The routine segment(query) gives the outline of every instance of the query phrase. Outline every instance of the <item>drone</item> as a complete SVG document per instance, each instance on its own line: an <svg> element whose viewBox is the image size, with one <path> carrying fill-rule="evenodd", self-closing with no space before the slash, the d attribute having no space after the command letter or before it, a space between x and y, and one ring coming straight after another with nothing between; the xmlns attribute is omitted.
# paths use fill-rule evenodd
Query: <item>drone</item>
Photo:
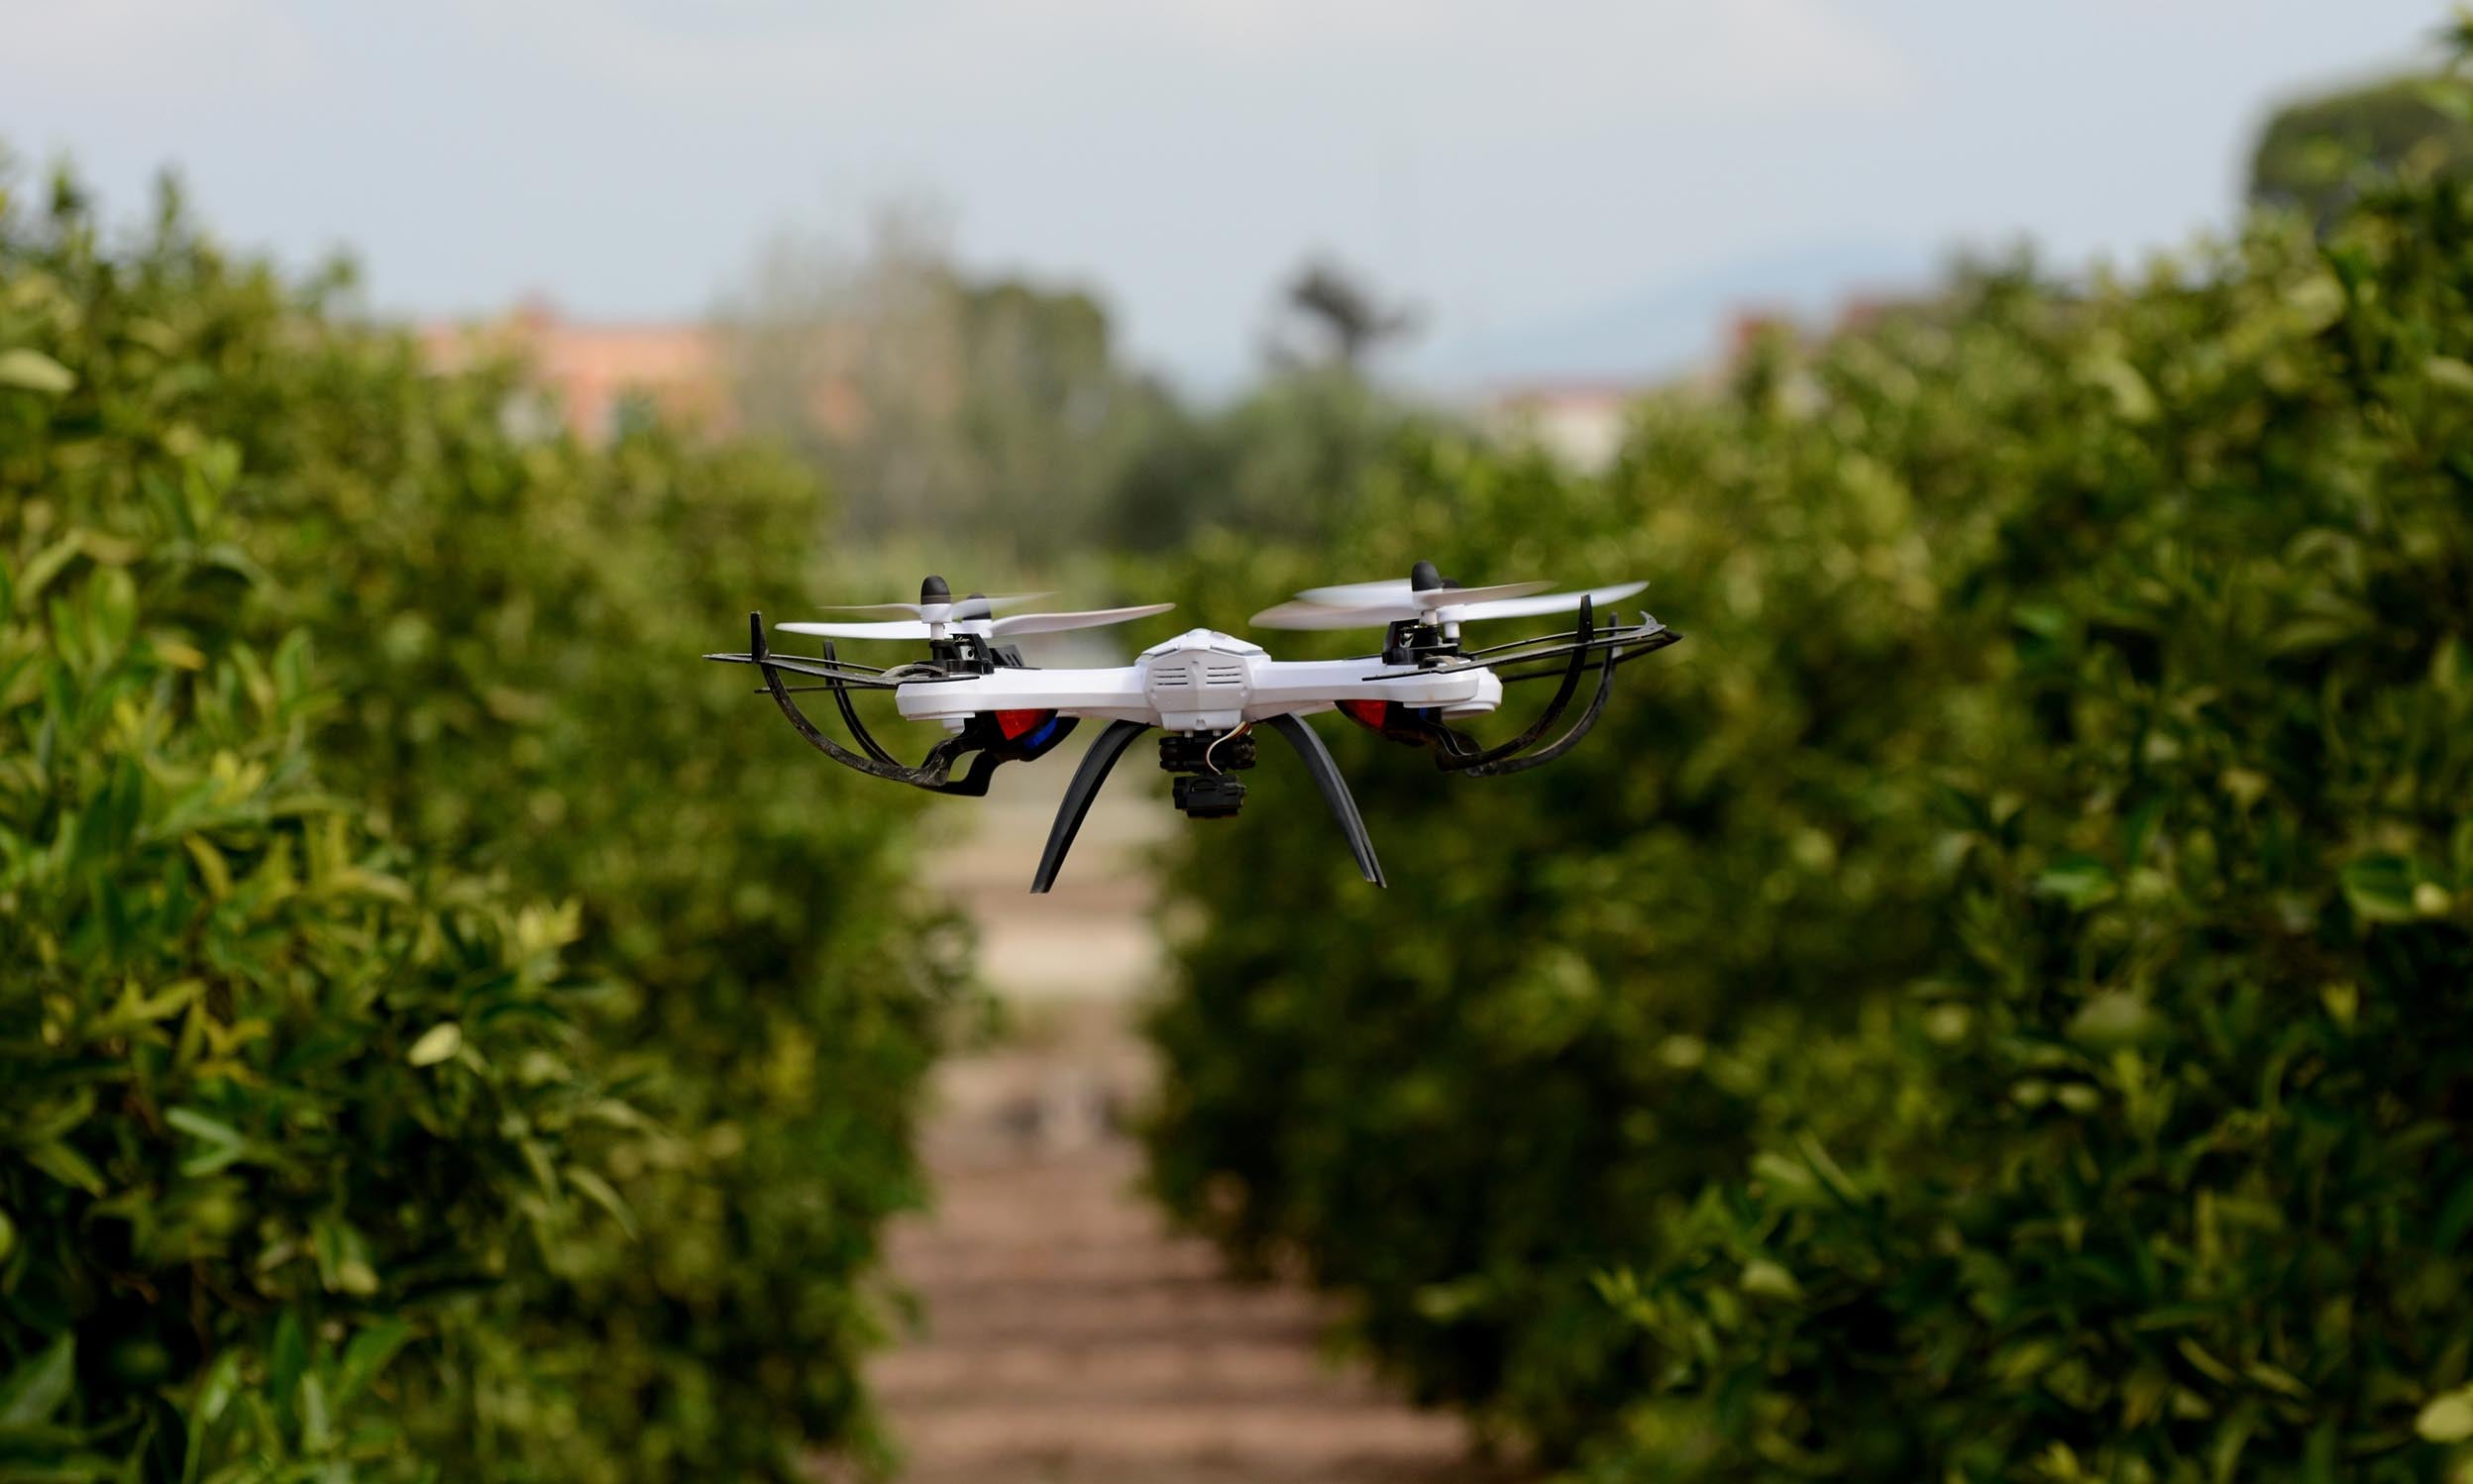
<svg viewBox="0 0 2473 1484"><path fill-rule="evenodd" d="M1569 752L1605 710L1617 668L1682 638L1643 611L1637 623L1598 623L1595 610L1643 590L1644 582L1554 593L1544 581L1460 586L1421 560L1406 579L1312 588L1251 618L1253 627L1290 630L1384 629L1381 653L1343 660L1275 661L1256 643L1198 627L1145 650L1127 667L1033 668L1007 639L1125 623L1171 610L1170 602L1072 612L1002 612L1047 594L954 596L942 577L927 577L915 602L831 608L854 621L778 623L779 632L823 639L819 659L774 652L761 612L749 614L750 651L703 658L757 667L777 706L805 740L836 762L870 776L949 795L984 796L997 767L1047 756L1085 719L1105 721L1066 787L1030 890L1048 893L1097 795L1123 754L1144 731L1159 729L1159 766L1173 777L1173 804L1191 818L1233 818L1241 808L1260 727L1282 738L1303 760L1367 883L1386 884L1370 838L1335 761L1303 716L1332 709L1388 740L1430 751L1442 771L1475 779L1535 769ZM940 722L948 732L915 767L903 764L862 723L853 695L889 689L902 719ZM1551 700L1523 731L1486 747L1453 724L1496 711L1510 683L1559 681ZM1461 643L1466 623L1575 612L1572 630L1471 649ZM835 640L925 643L926 658L883 668L841 659ZM794 693L830 692L853 746L827 737L803 711ZM1576 719L1552 742L1543 741L1594 671L1595 690Z"/></svg>

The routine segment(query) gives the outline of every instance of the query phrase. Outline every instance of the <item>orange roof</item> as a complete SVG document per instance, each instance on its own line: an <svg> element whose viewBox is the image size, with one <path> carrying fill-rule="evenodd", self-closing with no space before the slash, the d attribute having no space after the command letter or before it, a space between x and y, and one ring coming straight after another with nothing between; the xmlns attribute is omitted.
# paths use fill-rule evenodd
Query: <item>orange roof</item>
<svg viewBox="0 0 2473 1484"><path fill-rule="evenodd" d="M431 363L447 370L469 364L479 357L513 352L525 361L536 383L554 395L570 428L582 439L601 441L615 432L620 409L629 398L646 397L666 415L708 426L726 426L729 409L719 338L708 325L669 323L593 324L564 320L545 306L534 303L492 322L427 324L417 334Z"/></svg>

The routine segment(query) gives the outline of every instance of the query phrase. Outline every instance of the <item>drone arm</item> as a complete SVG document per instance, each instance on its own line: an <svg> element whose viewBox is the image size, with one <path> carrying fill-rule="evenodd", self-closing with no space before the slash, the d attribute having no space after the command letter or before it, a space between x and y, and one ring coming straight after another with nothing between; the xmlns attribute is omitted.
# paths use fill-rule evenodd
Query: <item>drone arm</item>
<svg viewBox="0 0 2473 1484"><path fill-rule="evenodd" d="M1329 752L1313 729L1294 713L1282 712L1269 717L1268 724L1290 743L1301 756L1346 839L1363 879L1377 886L1387 886L1369 836L1343 778Z"/></svg>
<svg viewBox="0 0 2473 1484"><path fill-rule="evenodd" d="M1059 804L1031 889L1035 895L1049 892L1080 827L1109 773L1131 741L1148 728L1145 723L1120 719L1111 721L1085 753Z"/></svg>
<svg viewBox="0 0 2473 1484"><path fill-rule="evenodd" d="M946 782L933 788L931 792L954 796L984 797L989 791L993 773L1009 759L984 750L974 759L971 767L963 778Z"/></svg>

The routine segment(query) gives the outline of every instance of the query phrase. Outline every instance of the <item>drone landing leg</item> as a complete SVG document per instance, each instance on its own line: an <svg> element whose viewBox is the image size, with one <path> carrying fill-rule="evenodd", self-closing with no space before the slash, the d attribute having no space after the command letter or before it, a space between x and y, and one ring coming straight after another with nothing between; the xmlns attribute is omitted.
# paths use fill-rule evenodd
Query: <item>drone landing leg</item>
<svg viewBox="0 0 2473 1484"><path fill-rule="evenodd" d="M1313 729L1294 714L1282 713L1269 718L1268 724L1290 743L1301 756L1348 843L1363 879L1377 886L1387 886L1369 836L1343 778L1329 752Z"/></svg>
<svg viewBox="0 0 2473 1484"><path fill-rule="evenodd" d="M1050 890L1079 829L1110 771L1133 739L1148 728L1146 724L1121 719L1112 721L1087 750L1062 798L1031 887L1033 894L1045 894Z"/></svg>

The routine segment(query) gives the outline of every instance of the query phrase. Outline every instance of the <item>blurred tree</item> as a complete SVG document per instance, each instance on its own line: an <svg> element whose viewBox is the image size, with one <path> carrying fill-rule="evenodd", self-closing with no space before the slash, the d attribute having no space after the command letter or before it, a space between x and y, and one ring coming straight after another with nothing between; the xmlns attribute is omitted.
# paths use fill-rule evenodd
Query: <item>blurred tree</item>
<svg viewBox="0 0 2473 1484"><path fill-rule="evenodd" d="M1377 466L1412 415L1370 382L1343 365L1300 367L1267 378L1234 403L1209 415L1164 418L1118 483L1109 531L1116 545L1138 551L1165 551L1214 526L1244 531L1258 536L1313 541L1344 524L1365 472Z"/></svg>
<svg viewBox="0 0 2473 1484"><path fill-rule="evenodd" d="M744 757L715 749L720 727L752 724L740 684L674 685L655 705L609 705L704 645L714 618L799 587L814 564L819 484L775 452L683 432L639 404L606 444L524 423L526 371L510 359L442 371L412 336L368 321L341 269L298 278L201 235L168 188L149 229L113 228L72 173L23 187L0 150L0 1480L461 1479L539 1484L802 1477L814 1447L876 1448L858 1358L884 1331L876 1231L920 1192L909 1145L912 1105L959 978L959 943L908 885L906 799L816 767L767 765L800 749L775 727L750 732Z"/></svg>
<svg viewBox="0 0 2473 1484"><path fill-rule="evenodd" d="M1294 1263L1344 1295L1360 1335L1416 1388L1589 1465L1582 1479L2423 1480L2473 1478L2464 1249L2473 1227L2472 1046L2459 1008L2473 954L2473 675L2462 622L2473 587L2473 187L2413 178L2365 189L2351 219L2318 238L2281 215L2196 254L2049 289L2026 260L1957 276L1931 297L1813 344L1762 343L1731 381L1643 398L1621 457L1596 478L1468 439L1406 438L1356 481L1360 506L1311 547L1240 538L1201 544L1174 585L1204 609L1428 558L1459 573L1678 576L1654 605L1692 641L1649 666L1575 757L1503 787L1453 790L1370 736L1332 739L1396 874L1390 894L1354 891L1347 862L1314 831L1249 829L1196 841L1172 876L1181 978L1153 1019L1165 1070L1153 1127L1152 1188L1244 1255Z"/></svg>
<svg viewBox="0 0 2473 1484"><path fill-rule="evenodd" d="M1360 373L1377 352L1413 334L1420 324L1417 310L1405 304L1386 304L1362 277L1326 257L1309 258L1291 276L1282 289L1282 317L1272 330L1269 355L1275 367L1332 365Z"/></svg>
<svg viewBox="0 0 2473 1484"><path fill-rule="evenodd" d="M1415 332L1416 310L1389 302L1360 276L1325 259L1315 257L1296 269L1279 289L1279 310L1263 344L1267 374L1237 400L1207 416L1164 416L1117 481L1108 528L1117 545L1144 552L1169 549L1214 526L1312 543L1343 526L1356 507L1362 477L1381 463L1404 428L1431 420L1405 406L1372 378L1369 366L1384 347Z"/></svg>
<svg viewBox="0 0 2473 1484"><path fill-rule="evenodd" d="M2352 205L2367 181L2398 172L2431 178L2473 170L2473 123L2441 78L2413 74L2296 101L2270 116L2252 156L2248 195L2255 204L2300 209L2323 232Z"/></svg>
<svg viewBox="0 0 2473 1484"><path fill-rule="evenodd" d="M880 216L868 251L855 260L830 241L785 232L763 249L742 297L725 310L735 394L749 427L781 437L825 469L846 495L847 522L860 533L982 537L1036 562L1093 536L1122 472L1174 409L1166 389L1122 362L1105 307L1088 292L1012 278L975 279L953 262L948 233L932 212L895 208Z"/></svg>

